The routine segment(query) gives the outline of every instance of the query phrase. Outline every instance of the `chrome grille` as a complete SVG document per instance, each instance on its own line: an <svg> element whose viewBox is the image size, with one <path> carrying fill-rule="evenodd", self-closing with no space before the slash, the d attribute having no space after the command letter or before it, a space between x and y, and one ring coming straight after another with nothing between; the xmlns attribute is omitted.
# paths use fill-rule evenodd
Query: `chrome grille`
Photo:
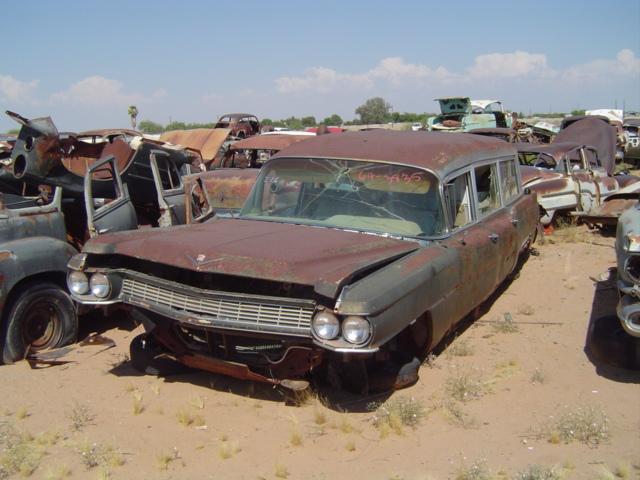
<svg viewBox="0 0 640 480"><path fill-rule="evenodd" d="M286 333L295 335L310 336L310 325L314 310L313 305L284 305L275 303L266 303L264 299L252 297L248 295L241 298L229 298L205 291L200 294L186 294L131 278L124 278L121 291L125 301L155 310L155 307L167 308L182 316L184 321L201 325L260 332Z"/></svg>

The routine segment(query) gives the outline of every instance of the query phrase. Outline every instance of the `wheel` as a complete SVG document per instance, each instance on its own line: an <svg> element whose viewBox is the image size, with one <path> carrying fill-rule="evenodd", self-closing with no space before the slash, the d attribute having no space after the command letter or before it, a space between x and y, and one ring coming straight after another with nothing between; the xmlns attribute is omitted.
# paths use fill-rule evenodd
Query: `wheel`
<svg viewBox="0 0 640 480"><path fill-rule="evenodd" d="M37 351L64 346L77 340L78 322L75 306L68 293L55 283L42 281L29 283L18 288L17 295L8 307L8 313L5 318L0 345L2 362L6 364L13 363L24 358L28 351Z"/></svg>

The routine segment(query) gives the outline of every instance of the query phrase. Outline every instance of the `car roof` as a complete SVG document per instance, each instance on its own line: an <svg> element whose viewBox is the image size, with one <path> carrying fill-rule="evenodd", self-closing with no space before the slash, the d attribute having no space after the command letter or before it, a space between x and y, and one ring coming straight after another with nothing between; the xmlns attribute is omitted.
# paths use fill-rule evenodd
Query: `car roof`
<svg viewBox="0 0 640 480"><path fill-rule="evenodd" d="M233 119L241 118L246 117L255 117L255 115L246 113L228 113L223 115L219 116L219 120L220 120L227 117Z"/></svg>
<svg viewBox="0 0 640 480"><path fill-rule="evenodd" d="M295 157L300 158L334 158L375 161L408 165L430 170L442 177L474 162L506 156L515 156L517 150L510 144L498 139L463 133L454 133L377 130L349 132L340 135L324 135L294 144L281 151L271 158Z"/></svg>
<svg viewBox="0 0 640 480"><path fill-rule="evenodd" d="M536 144L524 142L517 142L515 145L519 153L544 153L551 156L558 161L567 153L575 149L586 147L589 148L595 148L584 144L575 142L556 142L548 144Z"/></svg>
<svg viewBox="0 0 640 480"><path fill-rule="evenodd" d="M309 139L315 137L312 135L294 135L286 134L264 135L265 134L252 136L246 139L235 142L228 149L233 150L281 150L294 143Z"/></svg>

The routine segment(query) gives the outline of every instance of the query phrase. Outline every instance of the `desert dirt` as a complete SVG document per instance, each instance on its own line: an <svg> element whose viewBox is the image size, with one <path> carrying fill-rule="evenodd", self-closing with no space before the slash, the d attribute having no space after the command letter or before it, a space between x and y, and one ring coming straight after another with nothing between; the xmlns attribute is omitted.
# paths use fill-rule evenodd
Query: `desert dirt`
<svg viewBox="0 0 640 480"><path fill-rule="evenodd" d="M124 479L447 479L515 478L519 472L547 470L556 476L521 477L583 479L640 477L640 370L632 368L635 344L621 334L615 316L615 258L612 237L569 226L568 232L557 232L526 261L518 276L483 306L480 318L464 323L450 343L420 367L420 379L414 386L385 395L362 398L324 388L311 394L300 407L289 404L277 388L201 372L158 378L136 372L128 361L129 343L141 330L121 315L85 319L81 328L85 334L96 331L116 341L115 348L86 347L77 354L83 361L33 370L26 362L0 367L0 442L4 441L0 477ZM407 425L394 415L385 423L382 411L373 412L376 402L404 403ZM585 430L583 442L576 438Z"/></svg>

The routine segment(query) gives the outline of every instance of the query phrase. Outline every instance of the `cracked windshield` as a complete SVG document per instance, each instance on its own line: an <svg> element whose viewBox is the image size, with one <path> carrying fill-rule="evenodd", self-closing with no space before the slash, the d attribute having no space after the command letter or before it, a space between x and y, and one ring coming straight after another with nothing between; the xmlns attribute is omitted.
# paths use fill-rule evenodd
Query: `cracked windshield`
<svg viewBox="0 0 640 480"><path fill-rule="evenodd" d="M327 159L277 159L264 167L253 191L240 216L245 218L303 224L412 237L433 236L442 233L444 223L436 177L425 171L407 166L362 161Z"/></svg>

